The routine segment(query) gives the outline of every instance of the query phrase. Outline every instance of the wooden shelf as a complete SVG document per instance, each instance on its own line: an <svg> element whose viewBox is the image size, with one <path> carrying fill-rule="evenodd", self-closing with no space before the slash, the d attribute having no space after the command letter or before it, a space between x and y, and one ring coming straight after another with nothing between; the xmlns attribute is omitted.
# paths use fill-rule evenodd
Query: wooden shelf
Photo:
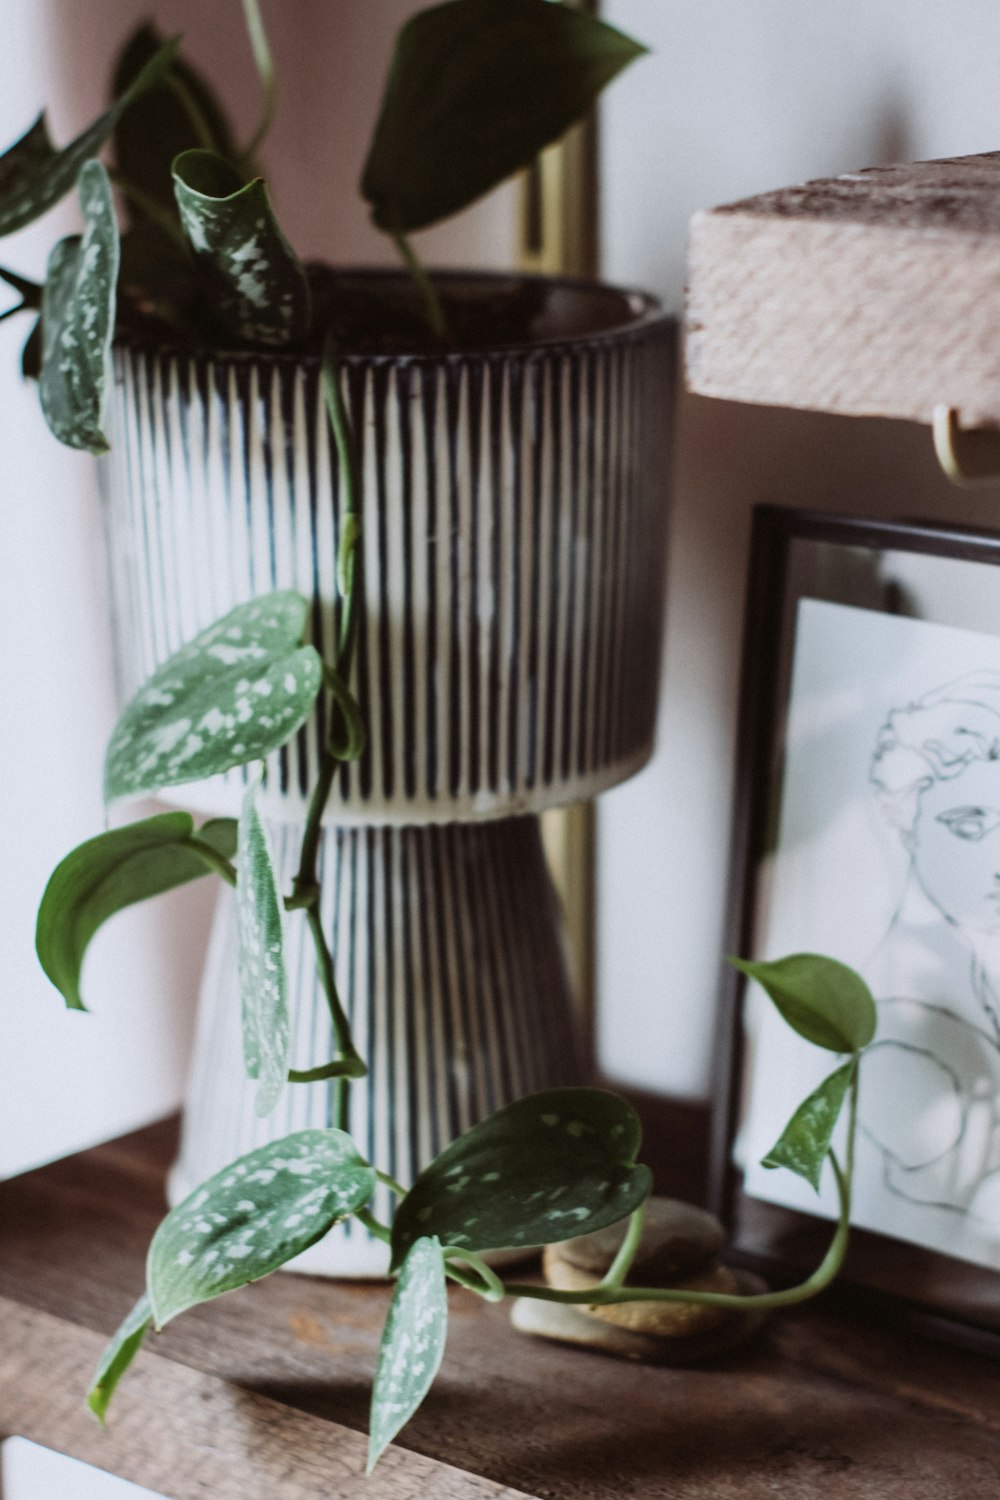
<svg viewBox="0 0 1000 1500"><path fill-rule="evenodd" d="M687 379L694 392L728 399L856 415L896 417L929 423L936 405L954 408L963 427L1000 428L1000 152L983 155L876 168L792 187L699 213L692 222L689 257Z"/></svg>
<svg viewBox="0 0 1000 1500"><path fill-rule="evenodd" d="M635 1366L526 1339L511 1330L507 1310L453 1289L448 1352L434 1391L371 1481L363 1477L368 1394L388 1291L383 1284L336 1283L282 1274L185 1315L151 1344L120 1389L106 1434L82 1409L82 1393L103 1343L142 1289L145 1248L163 1210L162 1183L176 1144L176 1125L166 1123L0 1185L0 1435L19 1433L159 1490L173 1500L319 1500L544 1496L548 1500L667 1500L825 1500L842 1496L857 1500L995 1500L1000 1472L1000 1368L985 1360L843 1318L824 1305L775 1319L759 1343L716 1369L680 1370Z"/></svg>

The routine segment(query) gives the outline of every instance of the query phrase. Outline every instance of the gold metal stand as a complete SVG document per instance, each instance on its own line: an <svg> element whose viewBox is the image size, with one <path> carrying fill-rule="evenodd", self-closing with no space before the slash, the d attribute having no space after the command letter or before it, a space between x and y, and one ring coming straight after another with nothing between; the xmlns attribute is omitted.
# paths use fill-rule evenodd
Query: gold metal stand
<svg viewBox="0 0 1000 1500"><path fill-rule="evenodd" d="M522 177L518 262L523 272L594 277L598 274L596 131L592 118L570 131L563 141L542 153ZM580 1008L588 1044L592 1044L594 1019L596 822L593 802L542 815L543 837L554 880L565 910L571 976ZM593 0L562 0L581 9L596 10Z"/></svg>

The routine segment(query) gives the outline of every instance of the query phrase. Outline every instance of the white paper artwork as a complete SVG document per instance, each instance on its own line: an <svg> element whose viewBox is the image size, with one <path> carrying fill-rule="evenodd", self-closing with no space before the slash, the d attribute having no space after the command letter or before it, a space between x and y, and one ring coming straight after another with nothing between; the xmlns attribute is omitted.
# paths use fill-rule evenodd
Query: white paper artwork
<svg viewBox="0 0 1000 1500"><path fill-rule="evenodd" d="M829 954L859 969L878 1003L878 1036L863 1064L853 1223L983 1265L1000 1268L1000 640L984 634L813 600L801 600L798 612L777 839L761 877L764 913L754 955L768 959L803 950ZM832 1218L836 1200L827 1167L821 1198L791 1173L758 1166L803 1096L836 1066L836 1061L791 1033L755 987L747 1007L749 1099L736 1150L748 1195Z"/></svg>

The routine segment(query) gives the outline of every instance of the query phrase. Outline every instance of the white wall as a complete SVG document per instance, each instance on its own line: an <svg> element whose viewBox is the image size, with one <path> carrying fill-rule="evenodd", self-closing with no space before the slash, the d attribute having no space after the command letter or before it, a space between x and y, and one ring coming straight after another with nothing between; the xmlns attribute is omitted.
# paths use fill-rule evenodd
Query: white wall
<svg viewBox="0 0 1000 1500"><path fill-rule="evenodd" d="M913 425L839 419L687 398L681 408L671 547L663 705L658 756L640 778L602 800L600 812L600 1049L605 1068L614 1077L656 1090L698 1097L708 1090L724 904L739 656L750 507L767 502L887 516L930 516L1000 526L1000 489L974 495L951 488L938 474L926 430ZM650 286L679 308L683 283L685 225L695 209L801 180L887 161L976 152L1000 147L1000 9L988 0L839 0L836 5L779 0L606 0L605 15L656 49L609 93L603 120L603 267L608 278Z"/></svg>

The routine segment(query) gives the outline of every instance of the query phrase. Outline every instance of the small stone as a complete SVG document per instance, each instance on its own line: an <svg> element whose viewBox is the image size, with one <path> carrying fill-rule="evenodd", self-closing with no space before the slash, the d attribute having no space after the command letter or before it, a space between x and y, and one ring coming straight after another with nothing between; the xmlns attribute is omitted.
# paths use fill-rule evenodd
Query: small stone
<svg viewBox="0 0 1000 1500"><path fill-rule="evenodd" d="M722 1357L741 1345L756 1333L766 1314L756 1311L730 1313L718 1327L695 1334L669 1338L636 1332L598 1318L579 1306L552 1303L523 1297L515 1300L511 1310L512 1325L519 1331L558 1342L647 1363L686 1366L703 1364ZM738 1292L743 1296L767 1291L766 1284L755 1274L736 1270L733 1274Z"/></svg>
<svg viewBox="0 0 1000 1500"><path fill-rule="evenodd" d="M725 1241L725 1233L719 1221L704 1210L674 1199L654 1197L648 1201L642 1236L630 1275L636 1282L664 1286L692 1275L714 1262ZM595 1232L548 1247L545 1258L564 1262L599 1279L607 1271L623 1241L627 1227L627 1220Z"/></svg>

